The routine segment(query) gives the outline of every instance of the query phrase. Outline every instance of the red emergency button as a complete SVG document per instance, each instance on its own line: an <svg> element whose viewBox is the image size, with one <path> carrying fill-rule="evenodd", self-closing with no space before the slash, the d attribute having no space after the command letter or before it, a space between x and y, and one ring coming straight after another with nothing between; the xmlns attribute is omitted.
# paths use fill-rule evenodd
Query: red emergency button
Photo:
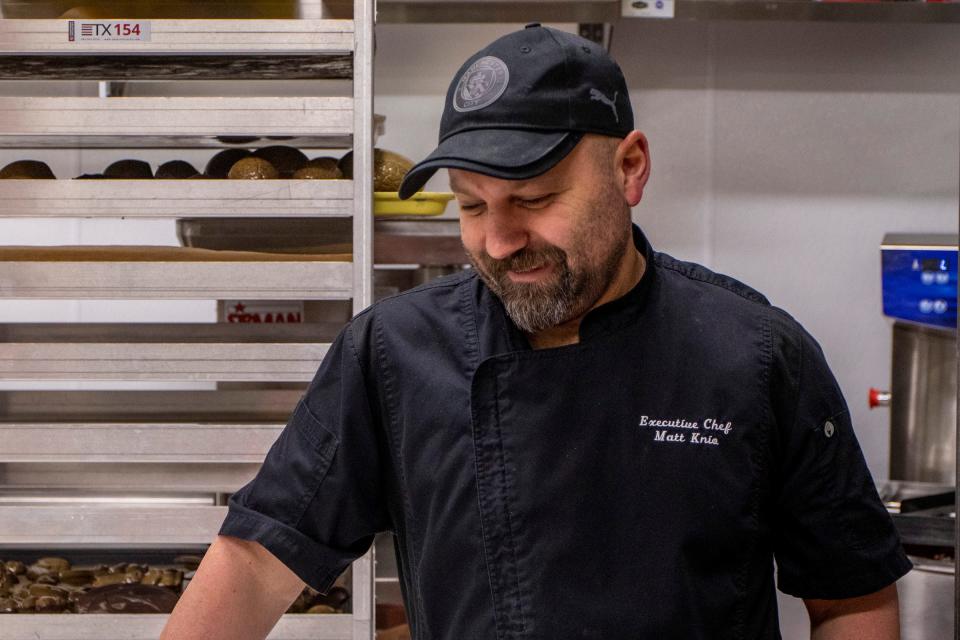
<svg viewBox="0 0 960 640"><path fill-rule="evenodd" d="M874 388L870 388L868 394L868 404L871 409L880 406L889 406L892 395L889 391L884 391Z"/></svg>

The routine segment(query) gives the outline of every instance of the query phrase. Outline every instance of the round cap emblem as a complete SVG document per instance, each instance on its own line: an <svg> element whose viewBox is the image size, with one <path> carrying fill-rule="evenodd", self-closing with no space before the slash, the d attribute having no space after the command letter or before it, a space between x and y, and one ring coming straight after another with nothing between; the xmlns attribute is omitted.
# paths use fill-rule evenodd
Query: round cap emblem
<svg viewBox="0 0 960 640"><path fill-rule="evenodd" d="M459 112L467 112L481 109L493 103L502 95L506 88L509 80L509 72L505 63L499 58L492 56L485 56L475 61L462 75L455 90L453 98L453 108Z"/></svg>

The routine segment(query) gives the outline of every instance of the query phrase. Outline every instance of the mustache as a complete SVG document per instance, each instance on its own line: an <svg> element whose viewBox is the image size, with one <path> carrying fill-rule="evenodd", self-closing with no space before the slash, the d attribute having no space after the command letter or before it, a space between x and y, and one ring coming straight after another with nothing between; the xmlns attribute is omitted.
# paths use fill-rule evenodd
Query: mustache
<svg viewBox="0 0 960 640"><path fill-rule="evenodd" d="M499 281L506 277L507 271L522 271L550 264L565 265L567 260L567 253L558 247L551 245L541 248L532 248L526 247L503 259L495 259L489 256L485 251L480 253L476 258L483 268L490 276Z"/></svg>

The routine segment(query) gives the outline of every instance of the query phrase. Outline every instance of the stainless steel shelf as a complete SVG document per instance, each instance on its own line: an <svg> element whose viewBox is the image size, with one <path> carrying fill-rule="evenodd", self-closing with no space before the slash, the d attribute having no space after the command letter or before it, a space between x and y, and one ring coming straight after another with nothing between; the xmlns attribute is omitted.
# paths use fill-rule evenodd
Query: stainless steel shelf
<svg viewBox="0 0 960 640"><path fill-rule="evenodd" d="M460 227L458 219L443 218L423 219L384 219L375 221L374 256L378 264L417 264L425 266L458 265L468 263L460 235Z"/></svg>
<svg viewBox="0 0 960 640"><path fill-rule="evenodd" d="M146 146L153 140L170 137L166 144L172 145L185 139L224 136L295 136L312 142L301 146L350 147L354 122L353 99L341 97L1 97L0 102L0 146L11 147L49 146L79 141L86 146L97 144L119 147L118 138Z"/></svg>
<svg viewBox="0 0 960 640"><path fill-rule="evenodd" d="M280 424L243 424L83 423L0 423L0 463L27 462L141 463L145 462L218 463L260 463L284 426ZM49 446L55 441L56 447Z"/></svg>
<svg viewBox="0 0 960 640"><path fill-rule="evenodd" d="M353 212L353 184L351 180L28 180L0 180L0 217L129 217L134 218L229 217L233 216L266 217L350 217Z"/></svg>
<svg viewBox="0 0 960 640"><path fill-rule="evenodd" d="M356 175L371 176L374 140L381 126L372 112L374 2L354 0L351 20L151 20L150 42L67 42L68 20L0 21L0 79L126 80L352 78L349 97L163 97L0 97L0 148L221 148L249 137L251 147L283 142L304 149L352 148ZM173 391L162 392L0 392L0 490L0 546L19 548L179 548L205 546L213 539L226 513L215 494L232 492L252 477L295 403L246 399L234 406L220 399L191 416L187 413L212 396ZM0 184L0 217L325 217L351 224L350 251L333 255L239 254L167 247L83 248L0 247L0 298L136 299L351 300L356 311L372 302L372 184L367 180L328 182L105 182L66 181ZM0 325L0 379L173 379L271 382L281 396L299 395L288 383L309 381L328 346L308 325L257 327L277 335L246 335L247 328L101 325L96 336L83 326ZM158 637L167 616L50 616L4 616L0 635L6 640L137 640ZM278 640L373 640L373 565L369 554L353 563L351 615L283 616L269 637ZM188 492L181 502L137 496L151 491ZM116 500L89 497L96 491L115 491ZM326 60L313 65L296 65L305 56ZM138 398L149 406L132 408L122 402ZM186 408L174 404L185 397L195 404ZM38 407L46 399L63 406Z"/></svg>
<svg viewBox="0 0 960 640"><path fill-rule="evenodd" d="M89 614L85 615L4 615L3 620L3 640L157 640L169 616L158 614L130 614L108 615ZM277 624L268 636L268 640L352 640L353 618L348 614L288 614L281 617Z"/></svg>
<svg viewBox="0 0 960 640"><path fill-rule="evenodd" d="M107 391L103 390L65 391L0 391L0 422L181 422L200 421L210 423L281 423L286 421L303 392L304 386L296 389L190 390L172 391Z"/></svg>
<svg viewBox="0 0 960 640"><path fill-rule="evenodd" d="M350 242L352 221L330 217L306 217L287 219L258 220L247 217L237 218L197 219L184 218L177 221L178 237L185 246L213 249L226 249L293 253L313 248L326 251L327 246L333 250ZM449 218L413 218L401 219L391 215L374 220L374 261L379 265L411 265L434 266L461 265L468 261L461 242L459 220Z"/></svg>
<svg viewBox="0 0 960 640"><path fill-rule="evenodd" d="M212 505L214 493L233 493L251 480L259 470L260 463L232 463L210 464L182 463L136 463L118 462L82 464L75 462L16 463L2 464L3 487L7 489L28 490L45 497L44 501L34 501L34 505L50 503L50 492L110 492L127 496L137 493L164 491L188 492L195 496L206 496L208 504ZM78 502L74 499L55 502L60 505ZM0 503L11 502L0 494ZM126 512L116 512L117 518L122 518ZM19 501L16 506L26 506L27 502ZM4 523L0 519L0 531Z"/></svg>
<svg viewBox="0 0 960 640"><path fill-rule="evenodd" d="M189 253L204 250L171 248L158 259L145 254L139 261L132 256L111 256L110 248L99 248L96 255L73 259L41 257L43 248L22 248L0 247L0 298L88 299L232 299L295 300L350 299L353 294L353 264L345 261L326 261L325 257L302 255L255 254L257 259L247 260L218 251L194 260ZM180 259L175 252L186 252Z"/></svg>
<svg viewBox="0 0 960 640"><path fill-rule="evenodd" d="M137 55L164 54L281 54L285 53L326 54L350 53L354 50L354 20L271 19L267 20L156 19L139 21L150 23L150 41L68 41L69 20L59 19L0 20L0 54L56 54L74 56L88 54L114 54ZM110 20L87 20L98 22L110 22Z"/></svg>
<svg viewBox="0 0 960 640"><path fill-rule="evenodd" d="M139 344L105 343L97 345L36 343L20 345L0 344L0 380L114 380L137 381L159 380L170 381L310 381L329 345L289 345L277 344L255 345L201 345L189 343Z"/></svg>
<svg viewBox="0 0 960 640"><path fill-rule="evenodd" d="M70 502L57 506L0 506L0 545L40 548L52 548L102 546L157 548L198 546L209 544L215 536L227 512L227 507L174 504L163 506L131 506L115 504L100 506L82 505Z"/></svg>
<svg viewBox="0 0 960 640"><path fill-rule="evenodd" d="M322 324L260 325L244 324L199 324L179 323L171 325L94 323L60 324L0 324L0 380L184 380L247 381L310 381L336 333L335 327Z"/></svg>

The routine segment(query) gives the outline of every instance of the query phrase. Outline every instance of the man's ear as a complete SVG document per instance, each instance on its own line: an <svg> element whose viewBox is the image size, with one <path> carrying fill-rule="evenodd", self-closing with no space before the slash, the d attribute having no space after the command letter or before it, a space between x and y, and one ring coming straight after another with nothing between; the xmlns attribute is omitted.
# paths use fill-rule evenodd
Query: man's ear
<svg viewBox="0 0 960 640"><path fill-rule="evenodd" d="M621 182L626 201L631 206L638 204L642 198L643 190L650 175L650 156L647 138L640 131L634 130L624 138L618 146L615 156L615 166L618 178Z"/></svg>

